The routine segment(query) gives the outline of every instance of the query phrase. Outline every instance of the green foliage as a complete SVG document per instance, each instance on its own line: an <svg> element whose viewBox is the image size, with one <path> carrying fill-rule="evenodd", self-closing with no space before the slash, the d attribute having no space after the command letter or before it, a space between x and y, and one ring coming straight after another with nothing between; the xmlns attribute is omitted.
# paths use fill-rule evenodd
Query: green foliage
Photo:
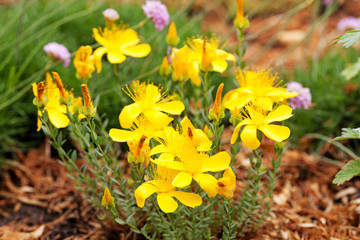
<svg viewBox="0 0 360 240"><path fill-rule="evenodd" d="M332 40L337 40L336 43L339 44L344 44L342 45L346 48L348 48L353 45L357 43L357 42L360 38L360 29L356 30L349 31L343 35L340 36Z"/></svg>
<svg viewBox="0 0 360 240"><path fill-rule="evenodd" d="M360 139L360 128L350 129L352 128L344 128L343 127L341 136L335 138L330 141L337 141L347 139Z"/></svg>
<svg viewBox="0 0 360 240"><path fill-rule="evenodd" d="M344 182L349 180L355 176L359 176L360 174L360 159L355 159L357 160L352 160L347 163L336 175L333 181L333 183L339 185L344 183Z"/></svg>
<svg viewBox="0 0 360 240"><path fill-rule="evenodd" d="M311 133L316 133L328 136L333 134L340 135L341 129L348 127L352 128L360 126L360 115L356 113L360 107L360 90L356 83L360 81L360 75L356 76L350 83L339 75L344 68L345 62L354 61L358 58L358 53L352 49L337 49L330 52L318 61L312 61L308 63L308 68L298 67L294 71L284 72L282 77L286 82L295 81L300 83L305 87L310 88L313 106L309 109L297 109L293 111L294 117L286 121L285 125L289 126L292 132L291 142L296 143L305 135ZM349 90L347 87L351 85L355 87ZM312 147L317 148L316 142Z"/></svg>
<svg viewBox="0 0 360 240"><path fill-rule="evenodd" d="M347 80L349 80L356 76L360 71L360 58L358 58L357 62L354 63L349 65L341 72L341 76L342 76Z"/></svg>

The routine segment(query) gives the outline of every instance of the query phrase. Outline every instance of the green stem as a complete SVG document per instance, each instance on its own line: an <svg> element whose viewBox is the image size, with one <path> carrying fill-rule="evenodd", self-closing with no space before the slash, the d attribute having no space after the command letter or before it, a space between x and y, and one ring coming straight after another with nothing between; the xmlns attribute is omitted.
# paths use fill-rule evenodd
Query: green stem
<svg viewBox="0 0 360 240"><path fill-rule="evenodd" d="M153 205L158 213L159 217L160 215L161 220L166 227L168 232L171 233L173 232L171 230L169 224L165 219L162 212L160 210L158 206L155 202L153 198L151 198L151 201Z"/></svg>

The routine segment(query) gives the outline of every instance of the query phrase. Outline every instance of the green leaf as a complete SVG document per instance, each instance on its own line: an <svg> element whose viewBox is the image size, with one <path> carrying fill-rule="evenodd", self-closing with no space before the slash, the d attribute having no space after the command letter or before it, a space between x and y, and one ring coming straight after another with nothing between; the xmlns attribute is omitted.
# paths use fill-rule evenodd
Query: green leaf
<svg viewBox="0 0 360 240"><path fill-rule="evenodd" d="M341 136L335 138L329 141L332 142L347 139L360 139L360 128L353 128L355 129L347 128L342 128L342 132Z"/></svg>
<svg viewBox="0 0 360 240"><path fill-rule="evenodd" d="M348 48L356 43L360 38L360 29L355 30L349 31L343 35L340 36L332 40L339 40L335 43L340 44L344 44L342 45L346 48Z"/></svg>
<svg viewBox="0 0 360 240"><path fill-rule="evenodd" d="M116 218L115 221L116 222L121 225L126 225L126 222L119 218Z"/></svg>
<svg viewBox="0 0 360 240"><path fill-rule="evenodd" d="M358 58L357 62L353 64L348 65L341 73L341 77L342 76L347 80L349 80L357 75L360 71L360 58Z"/></svg>
<svg viewBox="0 0 360 240"><path fill-rule="evenodd" d="M352 160L345 165L336 175L333 181L333 183L339 185L349 180L353 177L359 175L360 175L360 159L355 159L357 160Z"/></svg>

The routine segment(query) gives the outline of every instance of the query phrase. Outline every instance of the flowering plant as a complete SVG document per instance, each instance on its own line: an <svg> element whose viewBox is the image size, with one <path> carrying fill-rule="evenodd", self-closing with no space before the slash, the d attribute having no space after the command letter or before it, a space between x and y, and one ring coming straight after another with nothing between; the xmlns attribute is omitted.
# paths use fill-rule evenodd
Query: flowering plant
<svg viewBox="0 0 360 240"><path fill-rule="evenodd" d="M128 226L131 230L149 239L158 234L164 237L201 239L220 234L225 239L233 239L244 234L252 228L260 225L269 212L272 195L284 148L284 142L290 135L290 129L278 123L293 116L287 101L300 93L288 91L275 74L268 70L246 70L240 60L241 54L233 54L220 47L220 40L214 37L194 37L183 43L182 47L178 48L179 40L175 23L170 24L166 40L169 46L158 72L165 78L163 84L154 84L151 79L146 82L133 81L121 90L134 101L119 107L118 116L120 127L107 130L106 119L100 115L99 98L91 98L88 84L95 80L92 75L103 73L102 59L105 54L109 63L113 65L116 74L118 64L127 65L126 57L143 58L152 53L150 44L142 42L135 28L116 24L119 16L112 8L103 12L106 23L105 28L93 28L93 37L100 46L93 51L92 46L82 46L77 50L73 61L76 71L75 76L82 81L81 88L83 97L75 97L72 91L66 89L58 73L46 74L45 82L33 83L34 102L38 110L38 127L49 137L69 171L69 177L76 181L76 186L93 205L105 207L117 223ZM219 85L214 102L210 77L214 73L225 73L234 62L238 63L236 77L239 87L226 93L222 101L223 83ZM243 188L237 190L237 155L241 149L241 144L252 150L248 175ZM160 21L156 15L160 11L165 12L162 3L149 0L143 8L145 12L154 22L158 31L168 23L168 17ZM271 160L272 168L266 168L262 163L262 133L271 140L275 141L275 158ZM238 10L235 22L239 43L243 42L243 30L250 25L243 13L242 1L237 1ZM222 142L225 125L226 108L231 113L230 121L234 127L229 145ZM75 147L65 151L64 143L68 137ZM194 92L193 96L185 95L185 85ZM113 142L128 143L121 147ZM168 82L169 75L173 81ZM120 149L128 149L126 153ZM127 163L123 158L127 155ZM145 225L141 219L146 219Z"/></svg>

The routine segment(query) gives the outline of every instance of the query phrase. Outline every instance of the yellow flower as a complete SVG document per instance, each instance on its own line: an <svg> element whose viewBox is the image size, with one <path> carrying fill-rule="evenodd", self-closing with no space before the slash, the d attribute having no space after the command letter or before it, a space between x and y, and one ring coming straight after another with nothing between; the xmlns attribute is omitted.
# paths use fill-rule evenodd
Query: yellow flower
<svg viewBox="0 0 360 240"><path fill-rule="evenodd" d="M150 52L151 48L149 44L138 44L140 41L137 32L132 29L121 26L116 26L115 24L108 28L100 29L93 28L93 34L96 41L102 45L102 47L97 48L94 53L95 58L97 59L96 66L100 73L102 68L101 59L104 54L107 53L107 57L110 63L115 64L119 64L123 62L126 58L126 56L136 57L139 58L147 56Z"/></svg>
<svg viewBox="0 0 360 240"><path fill-rule="evenodd" d="M171 57L171 64L173 68L172 76L173 80L178 81L185 81L189 79L196 85L198 86L201 84L201 80L199 76L199 64L196 60L196 56L194 52L186 45L180 49L173 49L173 51Z"/></svg>
<svg viewBox="0 0 360 240"><path fill-rule="evenodd" d="M193 148L200 152L206 152L211 150L212 142L207 136L205 132L200 129L196 129L191 122L188 117L184 117L184 119L180 122L181 130L181 134L180 134L172 128L170 127L165 131L158 133L158 138L168 138L167 134L173 134L172 138L179 138L179 142L183 140L189 142L187 143L192 143L192 148ZM166 153L171 153L171 151L165 144L160 141L160 144L152 148L150 155L155 155L153 154L168 152ZM175 156L176 153L172 154Z"/></svg>
<svg viewBox="0 0 360 240"><path fill-rule="evenodd" d="M184 192L180 191L176 191L176 187L172 186L172 182L177 173L177 171L169 169L159 166L157 166L155 176L153 176L153 180L146 182L142 184L136 189L134 194L136 199L137 205L141 208L145 205L145 200L153 194L157 192L157 201L160 208L163 212L168 213L174 212L178 208L178 203L172 198L174 197L178 200L183 204L189 207L193 208L202 204L202 200L200 196L194 193Z"/></svg>
<svg viewBox="0 0 360 240"><path fill-rule="evenodd" d="M202 72L215 71L221 73L225 71L228 65L226 61L228 60L232 61L236 61L235 56L221 49L217 49L219 44L217 39L212 38L210 39L193 39L188 42L188 44L196 54L196 61L198 61L200 65L200 69Z"/></svg>
<svg viewBox="0 0 360 240"><path fill-rule="evenodd" d="M207 194L211 197L215 196L217 194L216 187L217 182L216 178L209 174L205 173L209 171L214 172L225 170L229 165L231 158L227 152L220 152L212 156L210 156L203 152L199 153L196 148L193 141L187 136L182 135L171 127L168 127L163 130L163 134L160 138L162 142L162 147L158 147L156 152L151 154L161 153L160 157L152 162L157 163L155 164L179 171L172 183L175 187L183 188L191 184L193 178Z"/></svg>
<svg viewBox="0 0 360 240"><path fill-rule="evenodd" d="M298 93L288 92L285 88L280 86L281 82L278 79L277 75L272 75L268 70L263 70L258 72L250 71L243 71L245 72L238 71L236 78L240 86L238 89L232 90L225 94L223 101L224 106L231 111L237 108L241 108L251 101L257 100L266 101L279 102L298 95Z"/></svg>
<svg viewBox="0 0 360 240"><path fill-rule="evenodd" d="M166 37L166 41L168 45L172 47L176 47L176 46L179 42L180 40L177 34L177 30L174 22L171 22L170 24L168 33Z"/></svg>
<svg viewBox="0 0 360 240"><path fill-rule="evenodd" d="M275 141L280 142L286 139L290 136L290 131L288 127L271 124L269 124L273 122L286 120L292 116L292 110L289 106L285 105L281 105L278 107L269 111L266 106L263 108L258 105L248 104L242 112L243 116L243 120L238 124L236 126L231 138L231 144L234 144L239 135L240 127L245 126L241 134L241 139L245 146L252 149L256 149L260 146L260 142L257 138L257 130L261 131L269 138Z"/></svg>
<svg viewBox="0 0 360 240"><path fill-rule="evenodd" d="M236 177L234 173L230 167L224 171L223 177L218 180L217 184L217 188L218 194L224 196L229 199L232 199L234 195L234 193L236 186Z"/></svg>
<svg viewBox="0 0 360 240"><path fill-rule="evenodd" d="M153 119L148 119L143 116L138 117L134 122L133 127L129 130L116 129L114 128L110 129L109 135L113 141L120 142L127 142L129 147L130 153L129 158L129 162L133 162L137 163L144 162L147 167L150 160L150 156L149 154L150 150L149 143L152 138L159 135L159 131L167 126L174 119L170 117L164 114L164 115L155 116Z"/></svg>
<svg viewBox="0 0 360 240"><path fill-rule="evenodd" d="M107 210L110 206L110 208L114 208L115 206L114 202L114 198L112 197L110 192L108 188L106 187L105 186L104 194L102 200L102 206L106 207Z"/></svg>
<svg viewBox="0 0 360 240"><path fill-rule="evenodd" d="M75 68L77 72L76 77L85 80L90 79L92 74L95 70L95 60L93 55L92 54L92 50L91 46L86 45L88 46L82 46L76 51L74 61L73 61ZM98 71L99 73L99 68Z"/></svg>
<svg viewBox="0 0 360 240"><path fill-rule="evenodd" d="M119 116L120 123L123 128L130 128L137 117L142 113L143 113L146 118L152 118L155 116L160 116L165 114L163 112L175 115L179 115L185 108L184 104L180 101L170 101L174 98L172 96L166 97L164 96L166 95L161 93L161 88L158 87L152 84L147 84L137 81L132 84L133 93L127 87L127 93L134 101L134 103L126 106L123 108Z"/></svg>
<svg viewBox="0 0 360 240"><path fill-rule="evenodd" d="M225 117L225 113L221 102L221 97L224 85L225 84L221 83L218 88L217 91L215 100L213 108L210 110L209 115L209 119L214 121L217 122L221 119Z"/></svg>

